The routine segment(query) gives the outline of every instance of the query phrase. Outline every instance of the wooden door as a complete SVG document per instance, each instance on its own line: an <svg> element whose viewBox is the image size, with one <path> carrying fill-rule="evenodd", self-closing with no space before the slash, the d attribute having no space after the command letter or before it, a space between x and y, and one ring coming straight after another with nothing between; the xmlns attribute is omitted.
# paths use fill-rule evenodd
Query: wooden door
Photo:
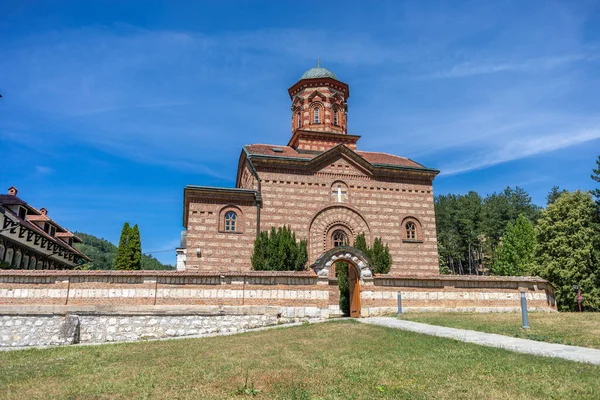
<svg viewBox="0 0 600 400"><path fill-rule="evenodd" d="M360 286L359 277L356 268L352 265L348 265L348 278L349 284L350 306L350 316L354 318L358 318L361 314L360 297Z"/></svg>

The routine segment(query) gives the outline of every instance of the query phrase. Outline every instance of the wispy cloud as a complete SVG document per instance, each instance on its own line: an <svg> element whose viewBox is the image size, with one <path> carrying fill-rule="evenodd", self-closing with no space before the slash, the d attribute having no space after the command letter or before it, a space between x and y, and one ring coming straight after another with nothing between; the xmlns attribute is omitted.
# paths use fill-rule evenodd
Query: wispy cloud
<svg viewBox="0 0 600 400"><path fill-rule="evenodd" d="M441 175L453 175L483 168L548 152L599 139L600 137L600 125L598 128L579 132L563 132L542 137L531 137L511 140L501 147L491 151L487 150L484 152L474 152L471 156L457 163L453 163L443 167Z"/></svg>
<svg viewBox="0 0 600 400"><path fill-rule="evenodd" d="M498 73L500 72L517 71L529 73L534 73L549 69L558 68L565 65L581 62L591 62L600 60L600 53L594 52L544 57L512 61L499 61L495 62L483 61L470 61L457 64L448 69L421 76L420 79L430 79L459 78Z"/></svg>
<svg viewBox="0 0 600 400"><path fill-rule="evenodd" d="M36 164L35 169L39 174L46 175L54 174L56 171L52 168L45 166L37 165Z"/></svg>

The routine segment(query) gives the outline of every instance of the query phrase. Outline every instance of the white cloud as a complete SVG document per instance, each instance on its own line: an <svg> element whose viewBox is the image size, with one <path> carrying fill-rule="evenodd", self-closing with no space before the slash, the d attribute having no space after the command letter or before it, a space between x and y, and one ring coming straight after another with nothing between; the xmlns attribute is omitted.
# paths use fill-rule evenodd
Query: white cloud
<svg viewBox="0 0 600 400"><path fill-rule="evenodd" d="M432 78L459 78L490 74L509 71L518 71L532 73L559 67L569 64L580 62L592 62L600 59L600 54L595 52L542 57L523 60L494 62L476 61L471 61L457 64L448 69L420 77L423 79Z"/></svg>
<svg viewBox="0 0 600 400"><path fill-rule="evenodd" d="M600 127L594 129L577 132L563 132L552 135L540 137L527 137L519 139L514 139L495 149L471 153L471 156L457 163L452 163L441 168L441 175L453 175L487 167L510 161L521 159L535 155L549 152L560 149L595 140L600 138Z"/></svg>
<svg viewBox="0 0 600 400"><path fill-rule="evenodd" d="M45 166L36 165L35 168L37 172L44 175L48 175L52 174L56 172L55 170L49 167Z"/></svg>

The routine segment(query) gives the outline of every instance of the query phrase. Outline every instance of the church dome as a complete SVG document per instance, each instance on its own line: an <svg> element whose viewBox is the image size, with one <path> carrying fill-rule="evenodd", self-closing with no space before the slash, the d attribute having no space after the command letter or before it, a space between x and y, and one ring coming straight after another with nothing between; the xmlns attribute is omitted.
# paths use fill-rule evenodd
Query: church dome
<svg viewBox="0 0 600 400"><path fill-rule="evenodd" d="M304 73L300 79L326 78L328 78L337 79L336 75L332 72L326 69L319 66L318 67L312 68L308 70Z"/></svg>

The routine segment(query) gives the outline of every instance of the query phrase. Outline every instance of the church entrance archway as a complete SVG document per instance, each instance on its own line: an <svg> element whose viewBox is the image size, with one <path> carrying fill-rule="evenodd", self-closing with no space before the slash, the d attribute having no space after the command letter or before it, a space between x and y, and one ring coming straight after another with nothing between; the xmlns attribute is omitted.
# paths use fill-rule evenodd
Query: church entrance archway
<svg viewBox="0 0 600 400"><path fill-rule="evenodd" d="M348 312L351 317L360 317L361 313L361 303L360 299L361 285L361 281L372 278L372 273L369 260L365 254L358 250L349 246L343 245L332 248L318 257L311 267L317 274L320 278L332 280L347 278L348 287L348 294L349 308ZM336 273L336 266L342 267L347 265L347 272L345 272L346 268L344 268L343 277ZM340 293L343 298L346 293Z"/></svg>
<svg viewBox="0 0 600 400"><path fill-rule="evenodd" d="M342 205L337 204L327 206L317 212L310 222L308 233L308 250L310 262L316 263L317 258L328 250L335 246L336 243L345 240L346 245L352 245L355 239L358 234L364 233L367 241L371 241L371 231L368 223L359 211L347 205ZM339 240L343 233L345 233L346 238Z"/></svg>

